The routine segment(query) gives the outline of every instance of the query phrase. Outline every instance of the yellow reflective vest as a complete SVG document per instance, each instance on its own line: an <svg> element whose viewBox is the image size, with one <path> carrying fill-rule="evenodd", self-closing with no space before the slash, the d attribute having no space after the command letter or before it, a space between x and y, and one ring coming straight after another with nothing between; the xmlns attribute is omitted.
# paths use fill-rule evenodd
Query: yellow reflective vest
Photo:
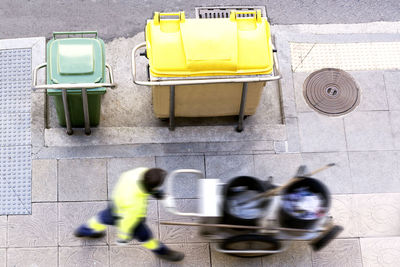
<svg viewBox="0 0 400 267"><path fill-rule="evenodd" d="M112 199L116 215L120 217L117 225L119 233L118 236L123 239L129 239L131 236L131 232L136 226L142 218L146 217L147 209L147 200L150 194L145 191L141 182L143 181L145 172L150 169L146 168L137 168L132 170L122 173L112 193Z"/></svg>

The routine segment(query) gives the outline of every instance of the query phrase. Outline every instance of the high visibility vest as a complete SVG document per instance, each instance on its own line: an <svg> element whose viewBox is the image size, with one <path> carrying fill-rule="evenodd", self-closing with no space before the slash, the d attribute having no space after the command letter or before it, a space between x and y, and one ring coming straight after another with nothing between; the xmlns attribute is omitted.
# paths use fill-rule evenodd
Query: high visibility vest
<svg viewBox="0 0 400 267"><path fill-rule="evenodd" d="M121 235L129 235L140 220L146 216L147 210L147 200L150 194L143 188L142 182L144 178L144 175L148 168L137 168L132 170L122 173L112 193L112 199L116 215L120 217L117 227Z"/></svg>

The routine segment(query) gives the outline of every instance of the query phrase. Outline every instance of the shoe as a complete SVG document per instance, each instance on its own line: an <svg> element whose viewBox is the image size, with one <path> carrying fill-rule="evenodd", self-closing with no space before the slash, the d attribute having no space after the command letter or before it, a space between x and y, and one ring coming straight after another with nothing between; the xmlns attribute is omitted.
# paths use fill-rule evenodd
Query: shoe
<svg viewBox="0 0 400 267"><path fill-rule="evenodd" d="M85 225L81 225L78 229L75 230L74 235L77 237L83 237L96 238L100 238L104 236L105 234L105 232L104 231L98 232L95 231Z"/></svg>
<svg viewBox="0 0 400 267"><path fill-rule="evenodd" d="M184 256L184 253L176 251L169 249L166 250L168 251L164 254L155 254L160 258L169 261L171 261L175 262L183 260Z"/></svg>

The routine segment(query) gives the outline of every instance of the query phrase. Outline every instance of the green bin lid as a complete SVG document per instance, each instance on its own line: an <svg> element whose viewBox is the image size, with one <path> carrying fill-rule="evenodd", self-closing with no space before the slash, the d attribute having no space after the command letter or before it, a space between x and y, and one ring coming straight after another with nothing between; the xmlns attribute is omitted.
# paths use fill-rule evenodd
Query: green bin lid
<svg viewBox="0 0 400 267"><path fill-rule="evenodd" d="M102 40L95 38L69 38L67 39L62 39L50 40L47 46L48 83L52 84L73 83L94 83L104 81L105 65L104 44Z"/></svg>

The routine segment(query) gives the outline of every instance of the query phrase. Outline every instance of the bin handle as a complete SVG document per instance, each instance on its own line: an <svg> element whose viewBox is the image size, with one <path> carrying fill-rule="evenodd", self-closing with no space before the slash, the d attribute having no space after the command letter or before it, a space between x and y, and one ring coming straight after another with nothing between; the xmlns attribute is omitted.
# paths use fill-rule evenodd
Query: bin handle
<svg viewBox="0 0 400 267"><path fill-rule="evenodd" d="M146 42L139 44L132 49L132 61L131 63L132 67L131 71L132 71L133 82L138 85L149 86L160 86L183 85L208 84L211 83L232 83L255 82L259 82L272 81L281 79L281 75L279 71L279 67L278 60L276 55L277 51L274 47L272 47L273 51L274 63L274 75L267 75L254 77L234 78L206 78L177 80L159 81L143 81L137 80L136 69L136 61L135 56L137 51L142 48L146 46Z"/></svg>
<svg viewBox="0 0 400 267"><path fill-rule="evenodd" d="M37 74L40 69L46 67L47 69L47 63L43 63L34 68L33 72L33 76L32 85L33 90L40 89L79 89L83 88L90 89L104 87L109 87L113 89L116 85L114 82L114 78L113 71L111 66L107 64L105 64L105 66L108 70L109 78L109 83L88 83L58 84L48 84L38 85L37 82Z"/></svg>
<svg viewBox="0 0 400 267"><path fill-rule="evenodd" d="M161 17L177 16L180 19L177 19L181 22L185 22L185 12L181 11L183 12L167 13L154 12L154 16L153 19L155 25L159 25L161 22Z"/></svg>
<svg viewBox="0 0 400 267"><path fill-rule="evenodd" d="M65 31L67 32L53 32L53 39L56 39L56 36L59 35L82 35L83 38L83 35L92 34L96 35L95 36L96 39L97 37L97 31L77 31L71 32Z"/></svg>
<svg viewBox="0 0 400 267"><path fill-rule="evenodd" d="M166 186L166 196L164 200L163 199L163 204L168 211L176 215L183 216L194 216L199 217L202 215L198 213L186 213L178 211L176 206L175 199L172 192L173 192L173 182L176 177L180 174L184 173L188 173L195 174L200 179L204 178L204 176L202 172L198 170L192 169L177 169L179 170L172 171L166 178L167 183Z"/></svg>

